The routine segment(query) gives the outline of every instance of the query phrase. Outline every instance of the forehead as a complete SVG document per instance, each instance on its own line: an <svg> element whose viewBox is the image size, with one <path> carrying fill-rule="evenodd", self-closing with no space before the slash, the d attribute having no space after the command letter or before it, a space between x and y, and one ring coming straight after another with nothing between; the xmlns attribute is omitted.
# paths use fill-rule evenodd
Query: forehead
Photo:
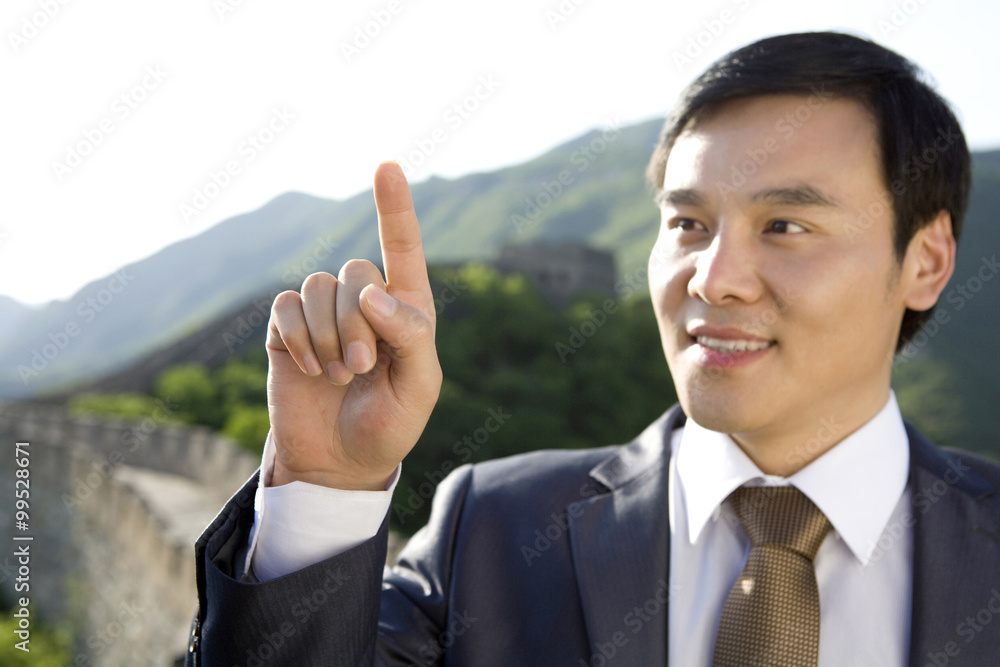
<svg viewBox="0 0 1000 667"><path fill-rule="evenodd" d="M675 141L666 164L664 188L697 187L696 181L707 179L724 182L750 180L762 182L793 178L838 190L861 187L880 188L883 181L876 127L871 113L859 103L846 98L788 95L772 95L728 101L702 114L689 124Z"/></svg>

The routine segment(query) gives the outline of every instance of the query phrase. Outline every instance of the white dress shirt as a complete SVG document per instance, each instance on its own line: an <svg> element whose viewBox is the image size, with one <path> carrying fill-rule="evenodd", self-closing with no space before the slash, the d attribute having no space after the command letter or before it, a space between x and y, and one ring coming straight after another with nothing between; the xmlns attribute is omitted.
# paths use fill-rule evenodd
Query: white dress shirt
<svg viewBox="0 0 1000 667"><path fill-rule="evenodd" d="M906 520L910 499L906 484L909 468L909 444L894 393L886 404L873 419L799 472L787 478L764 475L729 436L704 429L689 419L685 427L674 431L669 469L671 494L669 500L670 548L669 664L710 667L719 616L729 590L747 561L751 544L725 498L740 485L795 485L825 513L833 527L815 557L821 609L819 667L846 665L905 666L908 649L911 605L912 531ZM345 491L299 482L269 487L276 447L269 432L262 457L261 480L255 499L255 516L246 551L244 573L266 582L348 550L375 535L386 515L401 468L397 468L384 491Z"/></svg>
<svg viewBox="0 0 1000 667"><path fill-rule="evenodd" d="M764 474L728 435L706 430L689 419L684 428L674 431L669 475L672 492L669 506L670 546L669 665L711 666L720 613L731 588L748 560L751 543L729 503L722 503L732 491L747 483L756 486L795 486L822 510L833 526L817 553L815 563L820 602L819 667L866 665L901 667L907 664L912 586L912 529L907 523L910 495L906 485L909 469L908 437L893 393L883 408L873 419L788 479Z"/></svg>

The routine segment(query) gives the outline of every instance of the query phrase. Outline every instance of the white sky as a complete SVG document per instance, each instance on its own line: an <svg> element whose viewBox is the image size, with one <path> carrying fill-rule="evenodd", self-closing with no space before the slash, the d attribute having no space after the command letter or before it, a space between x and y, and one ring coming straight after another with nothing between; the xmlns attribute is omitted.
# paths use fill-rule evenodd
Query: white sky
<svg viewBox="0 0 1000 667"><path fill-rule="evenodd" d="M1000 4L990 0L852 0L816 3L787 0L718 0L697 3L638 0L542 0L378 0L356 1L174 0L168 2L5 0L0 16L0 89L5 93L0 130L0 292L31 304L70 296L85 283L290 190L342 199L370 187L371 171L381 159L404 159L421 141L435 150L410 178L418 182L433 174L451 177L520 162L582 132L616 119L625 124L664 115L685 83L725 52L766 35L805 30L836 29L867 35L915 60L934 76L942 93L957 107L973 149L1000 148L997 27ZM180 213L230 160L240 169L196 216ZM343 49L374 15L390 21L349 60ZM476 91L481 76L498 84L464 119L448 109ZM68 149L100 133L103 138L75 167L66 163ZM707 48L681 68L674 59L700 34ZM269 143L257 150L244 141L256 134ZM431 140L434 128L444 129L444 142ZM556 24L552 19L562 6L568 16ZM295 118L279 121L275 109Z"/></svg>

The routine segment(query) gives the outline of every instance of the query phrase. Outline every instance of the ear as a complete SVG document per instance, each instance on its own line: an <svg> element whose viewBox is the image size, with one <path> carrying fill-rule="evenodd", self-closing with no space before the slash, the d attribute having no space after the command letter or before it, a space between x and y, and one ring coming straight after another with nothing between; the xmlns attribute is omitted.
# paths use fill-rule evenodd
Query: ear
<svg viewBox="0 0 1000 667"><path fill-rule="evenodd" d="M903 262L902 277L905 282L903 289L904 304L911 310L922 311L929 309L934 305L953 273L955 266L956 244L952 231L950 214L942 209L932 221L917 231L908 246Z"/></svg>

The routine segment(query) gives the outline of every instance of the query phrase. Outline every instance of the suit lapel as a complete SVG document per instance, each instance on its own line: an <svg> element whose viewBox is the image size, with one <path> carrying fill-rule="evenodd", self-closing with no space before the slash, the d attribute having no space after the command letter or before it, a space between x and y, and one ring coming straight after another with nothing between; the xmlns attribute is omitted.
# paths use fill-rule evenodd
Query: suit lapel
<svg viewBox="0 0 1000 667"><path fill-rule="evenodd" d="M673 429L683 424L684 414L676 406L645 430L639 437L593 469L590 476L606 489L584 503L582 512L567 513L571 517L569 530L577 582L582 601L592 661L599 655L618 664L666 664L669 569L668 485L669 435Z"/></svg>
<svg viewBox="0 0 1000 667"><path fill-rule="evenodd" d="M913 495L914 539L910 664L917 667L929 664L992 665L1000 653L1000 634L992 628L977 632L976 612L988 609L995 592L1000 586L1000 528L995 510L989 511L983 501L996 495L993 486L953 453L938 449L907 424L911 453L910 481ZM994 609L1000 609L1000 598L992 601Z"/></svg>
<svg viewBox="0 0 1000 667"><path fill-rule="evenodd" d="M685 417L676 405L635 440L591 470L591 477L606 489L584 502L583 511L567 512L573 560L586 623L592 664L603 664L596 656L623 664L667 664L669 567L668 470L671 431L683 425ZM947 659L962 665L990 664L1000 652L1000 633L976 623L976 615L984 609L991 610L994 623L1000 621L1000 614L992 613L1000 604L1000 522L998 518L996 488L953 453L938 449L907 423L910 446L913 531L913 590L909 663L914 667L922 667L929 661Z"/></svg>

